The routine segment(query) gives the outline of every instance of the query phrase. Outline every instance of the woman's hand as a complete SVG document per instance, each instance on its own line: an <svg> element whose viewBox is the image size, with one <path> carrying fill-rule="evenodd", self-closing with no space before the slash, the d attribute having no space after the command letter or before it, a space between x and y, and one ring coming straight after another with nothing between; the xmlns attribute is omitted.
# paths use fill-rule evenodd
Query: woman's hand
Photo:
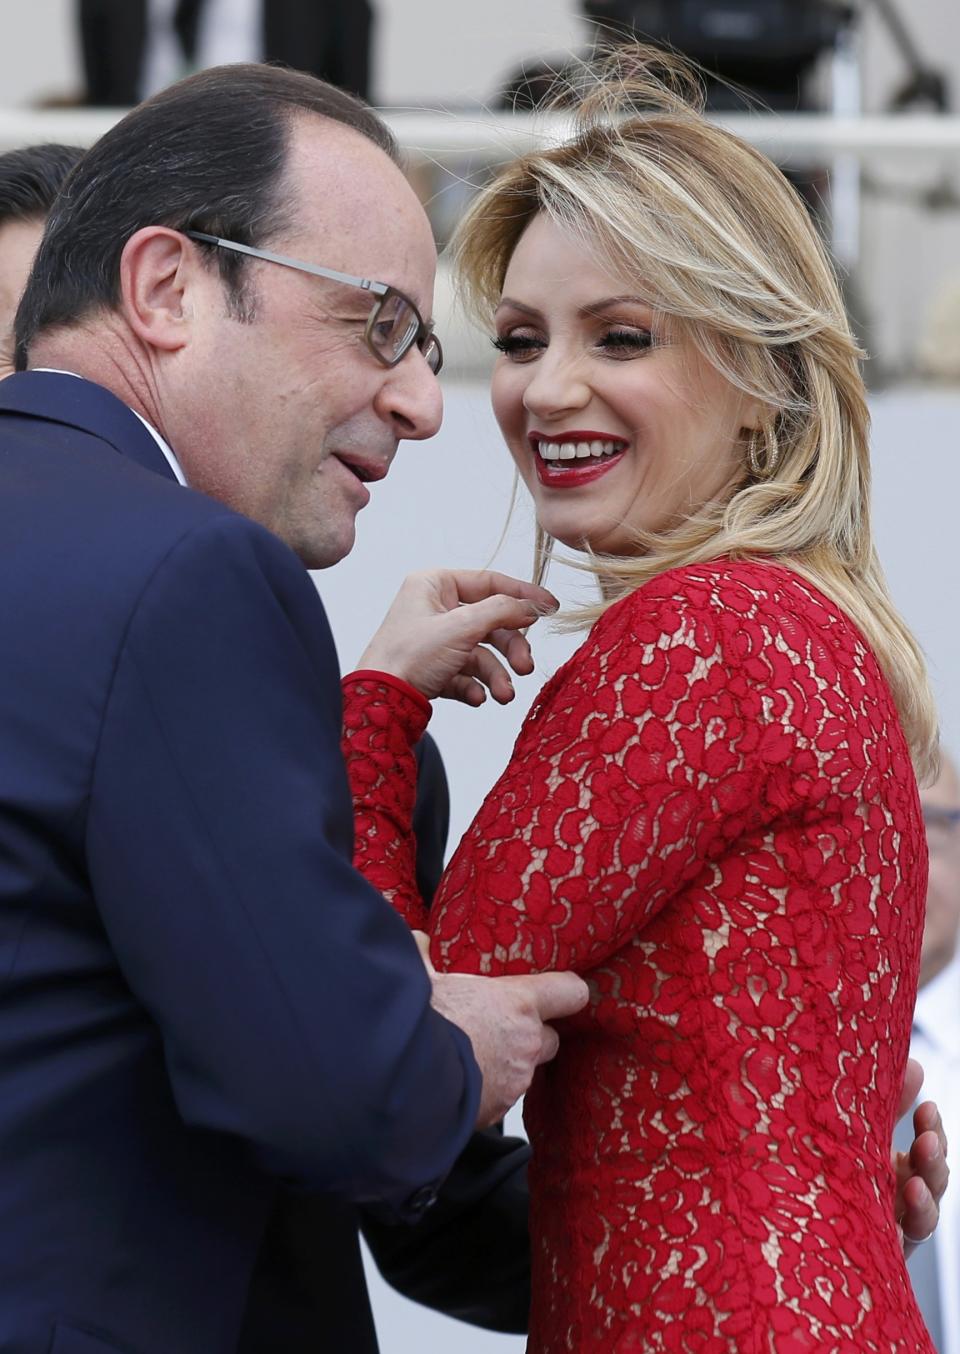
<svg viewBox="0 0 960 1354"><path fill-rule="evenodd" d="M443 695L477 707L485 701L487 688L498 703L508 703L515 694L507 666L522 676L533 671L532 653L523 631L541 616L557 610L557 599L544 589L493 571L431 570L408 576L384 620L359 662L358 667L393 674L409 683L429 699ZM498 650L506 662L500 662L488 645Z"/></svg>
<svg viewBox="0 0 960 1354"><path fill-rule="evenodd" d="M927 1239L935 1231L939 1218L939 1203L948 1183L947 1139L937 1106L930 1100L917 1107L913 1114L914 1140L909 1152L893 1152L892 1158L896 1176L896 1192L895 1215L902 1234L905 1253L908 1258L917 1245ZM903 1117L914 1103L923 1081L923 1068L913 1059L909 1059L898 1111L898 1119Z"/></svg>

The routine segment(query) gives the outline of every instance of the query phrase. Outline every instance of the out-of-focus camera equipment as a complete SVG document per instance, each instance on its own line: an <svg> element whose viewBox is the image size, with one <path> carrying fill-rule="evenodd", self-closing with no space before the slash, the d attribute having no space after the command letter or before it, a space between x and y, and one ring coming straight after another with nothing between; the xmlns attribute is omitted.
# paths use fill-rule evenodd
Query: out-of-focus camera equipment
<svg viewBox="0 0 960 1354"><path fill-rule="evenodd" d="M851 7L822 0L695 0L584 0L583 9L601 41L636 39L671 47L704 68L709 108L718 112L743 108L743 99L731 85L741 87L752 98L775 110L792 111L809 107L806 85L810 71L821 56L835 47L839 34L852 19Z"/></svg>
<svg viewBox="0 0 960 1354"><path fill-rule="evenodd" d="M581 0L596 45L636 40L674 49L697 63L703 71L709 109L719 112L742 111L753 104L783 112L819 110L811 74L820 59L850 47L849 38L868 6L876 11L907 70L907 77L890 101L893 110L925 104L944 112L949 102L947 81L943 73L926 64L894 0L741 0ZM536 107L562 87L568 68L563 59L528 62L510 76L501 94L501 105L519 110Z"/></svg>

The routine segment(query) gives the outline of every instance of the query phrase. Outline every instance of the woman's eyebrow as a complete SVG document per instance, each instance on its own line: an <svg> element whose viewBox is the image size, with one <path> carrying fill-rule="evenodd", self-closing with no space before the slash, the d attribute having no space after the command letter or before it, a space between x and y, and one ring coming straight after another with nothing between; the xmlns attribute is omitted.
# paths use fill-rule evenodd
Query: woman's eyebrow
<svg viewBox="0 0 960 1354"><path fill-rule="evenodd" d="M580 307L577 313L582 317L589 317L619 305L629 304L650 311L651 307L649 299L633 294L625 294L603 298L587 303ZM537 308L511 297L503 296L498 303L497 310L504 308L514 309L534 317L542 318L542 312Z"/></svg>
<svg viewBox="0 0 960 1354"><path fill-rule="evenodd" d="M542 317L542 312L536 308L514 299L506 296L502 296L497 307L498 311L504 307L518 310L526 314L540 318Z"/></svg>
<svg viewBox="0 0 960 1354"><path fill-rule="evenodd" d="M649 299L633 294L623 294L592 301L581 308L579 314L586 316L593 315L605 310L621 305L627 304L636 306L648 311L651 309Z"/></svg>

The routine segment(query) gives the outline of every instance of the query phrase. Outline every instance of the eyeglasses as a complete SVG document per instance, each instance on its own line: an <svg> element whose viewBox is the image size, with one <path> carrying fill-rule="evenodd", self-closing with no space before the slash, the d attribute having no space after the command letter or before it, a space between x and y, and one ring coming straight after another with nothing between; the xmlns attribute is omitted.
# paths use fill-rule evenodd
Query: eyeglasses
<svg viewBox="0 0 960 1354"><path fill-rule="evenodd" d="M187 230L182 233L192 239L312 275L359 288L371 293L378 298L367 320L364 333L365 344L375 358L385 366L392 367L399 363L412 346L416 345L433 374L439 374L443 361L442 349L431 322L425 322L411 299L389 284L361 278L198 231Z"/></svg>

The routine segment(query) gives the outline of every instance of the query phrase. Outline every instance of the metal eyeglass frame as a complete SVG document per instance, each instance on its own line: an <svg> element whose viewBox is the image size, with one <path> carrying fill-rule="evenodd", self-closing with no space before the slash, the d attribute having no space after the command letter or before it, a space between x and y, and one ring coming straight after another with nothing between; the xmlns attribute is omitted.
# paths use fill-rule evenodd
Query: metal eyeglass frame
<svg viewBox="0 0 960 1354"><path fill-rule="evenodd" d="M400 290L388 284L351 275L195 230L183 230L183 234L192 239L269 262L311 275L356 287L371 293L378 298L367 320L364 332L364 342L371 353L381 364L390 367L397 365L412 347L416 345L433 373L438 374L443 366L443 351L432 322L425 322L413 301ZM391 359L374 343L373 332L384 304L394 295L409 307L416 318L417 325L396 355ZM431 358L435 352L436 366Z"/></svg>

